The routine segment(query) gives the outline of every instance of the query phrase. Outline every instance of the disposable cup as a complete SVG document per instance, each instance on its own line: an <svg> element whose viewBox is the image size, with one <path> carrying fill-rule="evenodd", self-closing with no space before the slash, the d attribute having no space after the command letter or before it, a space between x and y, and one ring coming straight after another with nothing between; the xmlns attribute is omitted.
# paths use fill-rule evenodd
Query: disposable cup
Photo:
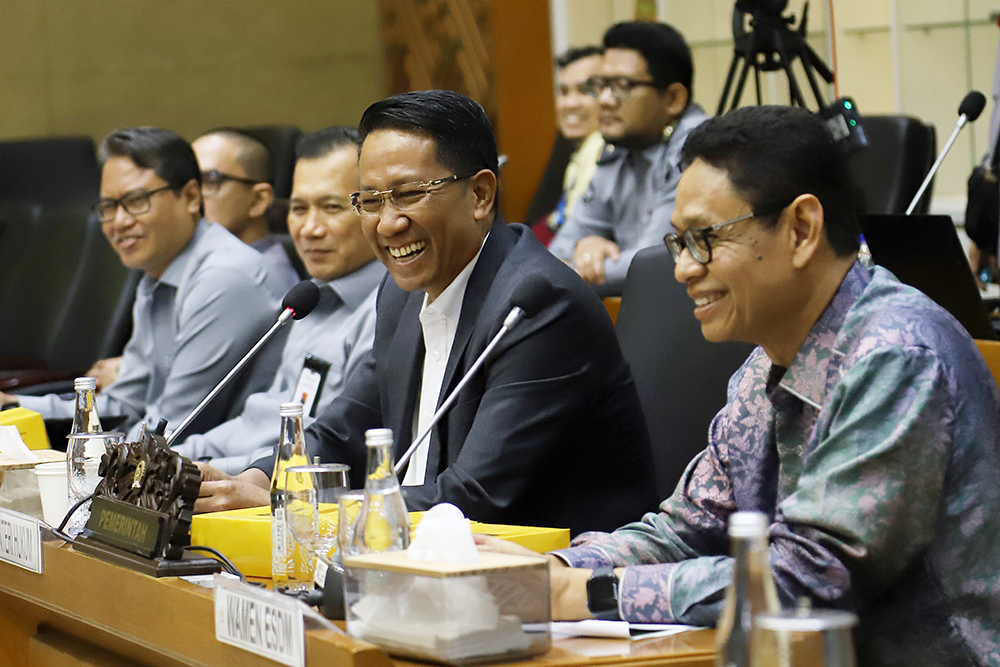
<svg viewBox="0 0 1000 667"><path fill-rule="evenodd" d="M37 464L34 469L37 477L42 506L44 521L52 527L58 527L68 511L68 486L67 465L65 461L58 461Z"/></svg>

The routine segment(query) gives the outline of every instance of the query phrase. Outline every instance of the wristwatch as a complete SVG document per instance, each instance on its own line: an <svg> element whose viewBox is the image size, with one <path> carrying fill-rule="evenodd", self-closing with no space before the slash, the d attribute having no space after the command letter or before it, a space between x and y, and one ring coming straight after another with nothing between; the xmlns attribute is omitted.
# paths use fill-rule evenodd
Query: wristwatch
<svg viewBox="0 0 1000 667"><path fill-rule="evenodd" d="M592 575L587 582L587 601L588 609L595 618L602 620L620 620L618 604L618 578L612 566L601 566L594 570Z"/></svg>

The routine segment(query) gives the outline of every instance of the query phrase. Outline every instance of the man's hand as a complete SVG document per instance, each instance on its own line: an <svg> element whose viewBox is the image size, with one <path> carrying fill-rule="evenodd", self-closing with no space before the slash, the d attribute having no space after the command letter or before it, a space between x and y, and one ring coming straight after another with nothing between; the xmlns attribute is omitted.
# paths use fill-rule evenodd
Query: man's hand
<svg viewBox="0 0 1000 667"><path fill-rule="evenodd" d="M194 508L195 513L211 512L268 505L270 501L269 488L269 480L265 474L258 469L252 468L236 476L231 476L202 462L196 462L203 479Z"/></svg>
<svg viewBox="0 0 1000 667"><path fill-rule="evenodd" d="M552 619L558 621L570 621L594 618L587 606L586 584L592 573L589 569L571 568L562 560L551 554L540 554L514 543L494 537L474 534L474 540L481 551L547 558L549 565L552 611Z"/></svg>
<svg viewBox="0 0 1000 667"><path fill-rule="evenodd" d="M606 278L604 268L605 260L609 258L617 262L620 257L620 249L618 244L596 235L583 238L575 245L573 261L577 273L587 282L591 284L602 284L606 282Z"/></svg>
<svg viewBox="0 0 1000 667"><path fill-rule="evenodd" d="M104 359L98 361L87 371L85 375L96 378L97 383L97 390L99 391L112 384L117 378L122 358L122 356L112 358Z"/></svg>
<svg viewBox="0 0 1000 667"><path fill-rule="evenodd" d="M18 400L16 396L0 392L0 407L8 403L16 403Z"/></svg>

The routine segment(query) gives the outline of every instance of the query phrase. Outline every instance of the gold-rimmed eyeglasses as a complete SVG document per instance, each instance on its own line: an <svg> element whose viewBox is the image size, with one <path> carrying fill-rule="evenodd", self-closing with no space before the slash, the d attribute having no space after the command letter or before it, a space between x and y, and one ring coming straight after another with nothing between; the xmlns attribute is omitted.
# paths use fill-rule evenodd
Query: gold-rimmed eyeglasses
<svg viewBox="0 0 1000 667"><path fill-rule="evenodd" d="M458 175L457 174L429 181L405 183L387 190L380 191L370 190L351 193L351 203L356 213L360 216L374 216L379 214L387 196L394 207L400 211L405 211L422 201L433 188L471 177L479 171Z"/></svg>

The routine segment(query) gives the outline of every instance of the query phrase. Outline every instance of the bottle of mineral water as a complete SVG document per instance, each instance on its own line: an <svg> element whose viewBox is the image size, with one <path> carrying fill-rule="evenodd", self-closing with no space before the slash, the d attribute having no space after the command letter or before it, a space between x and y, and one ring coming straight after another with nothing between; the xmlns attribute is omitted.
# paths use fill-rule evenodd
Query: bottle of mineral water
<svg viewBox="0 0 1000 667"><path fill-rule="evenodd" d="M401 494L399 482L394 470L393 435L391 429L371 429L366 432L367 462L367 474L364 492L364 500L355 525L354 543L357 553L364 553L403 550L408 547L410 539L409 515Z"/></svg>
<svg viewBox="0 0 1000 667"><path fill-rule="evenodd" d="M275 586L297 589L312 586L312 559L294 539L285 523L285 472L287 468L308 463L305 451L303 431L303 407L301 403L294 402L280 404L281 429L270 486L270 501L272 577Z"/></svg>

